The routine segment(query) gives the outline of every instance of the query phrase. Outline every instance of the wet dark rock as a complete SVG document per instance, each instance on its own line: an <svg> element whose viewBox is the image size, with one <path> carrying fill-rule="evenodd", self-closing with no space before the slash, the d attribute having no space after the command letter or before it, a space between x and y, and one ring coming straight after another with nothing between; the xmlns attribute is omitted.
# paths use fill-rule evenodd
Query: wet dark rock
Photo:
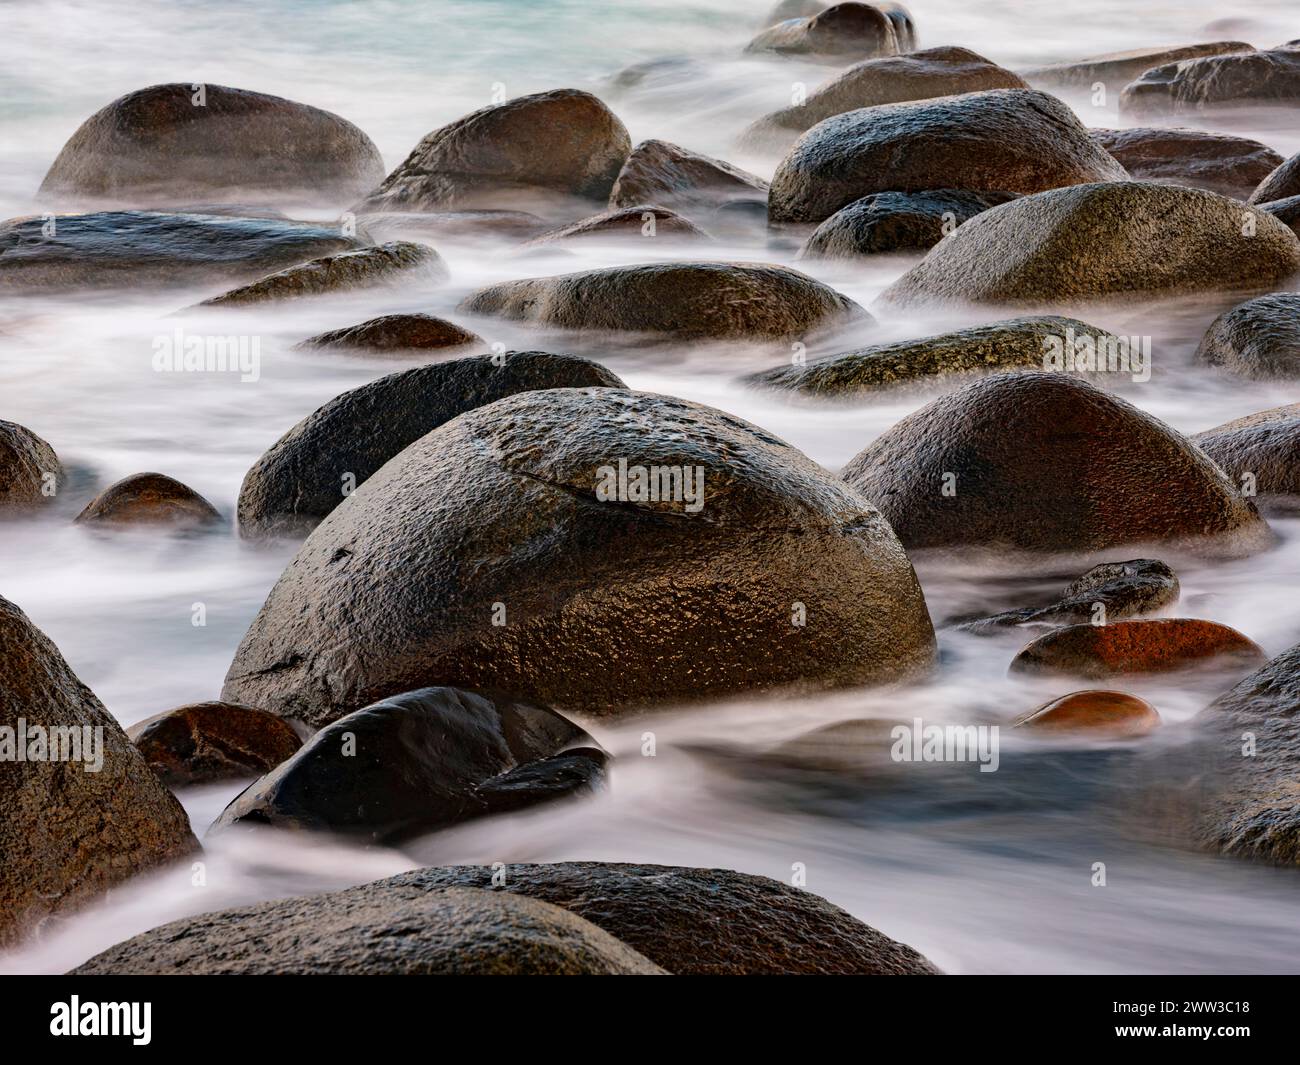
<svg viewBox="0 0 1300 1065"><path fill-rule="evenodd" d="M144 933L104 951L72 971L78 975L662 975L664 971L599 928L553 905L503 892L467 889L413 892L391 888L384 881L339 892L279 900L185 918Z"/></svg>
<svg viewBox="0 0 1300 1065"><path fill-rule="evenodd" d="M47 442L25 427L16 423L0 420L0 515L6 516L33 511L53 501L65 478L64 470L53 448Z"/></svg>
<svg viewBox="0 0 1300 1065"><path fill-rule="evenodd" d="M222 520L220 514L207 500L179 481L162 474L149 472L132 475L122 479L100 492L81 512L75 520L79 523L101 526L167 526L180 528L219 524Z"/></svg>
<svg viewBox="0 0 1300 1065"><path fill-rule="evenodd" d="M255 825L357 836L379 843L395 842L478 818L594 791L603 785L605 758L584 731L548 709L444 687L409 691L351 713L320 730L292 756L237 796L214 823L214 828Z"/></svg>
<svg viewBox="0 0 1300 1065"><path fill-rule="evenodd" d="M1101 55L1073 63L1064 63L1035 68L1021 72L1024 78L1037 87L1050 88L1072 88L1090 91L1100 81L1110 92L1115 93L1148 70L1184 60L1221 55L1254 52L1253 46L1239 41L1213 41L1168 48L1147 48Z"/></svg>
<svg viewBox="0 0 1300 1065"><path fill-rule="evenodd" d="M812 93L804 102L763 116L741 134L741 145L752 151L784 151L804 132L828 118L860 108L934 98L995 89L1025 89L1029 86L1016 74L965 48L942 47L909 54L871 59L855 64Z"/></svg>
<svg viewBox="0 0 1300 1065"><path fill-rule="evenodd" d="M707 233L688 219L669 209L644 204L609 211L557 228L527 242L523 247L532 248L592 240L616 240L643 239L650 243L710 239Z"/></svg>
<svg viewBox="0 0 1300 1065"><path fill-rule="evenodd" d="M1133 179L1204 188L1236 199L1245 199L1282 161L1282 157L1262 143L1245 138L1197 130L1138 127L1120 130L1092 130L1094 138L1126 168Z"/></svg>
<svg viewBox="0 0 1300 1065"><path fill-rule="evenodd" d="M427 135L395 170L355 208L359 212L402 211L439 211L506 207L549 214L573 198L605 201L632 145L623 123L595 96L580 90L564 89L524 96L475 111Z"/></svg>
<svg viewBox="0 0 1300 1065"><path fill-rule="evenodd" d="M1300 711L1300 646L1287 650L1244 679L1199 714L1193 723L1200 735L1203 764L1198 779L1203 782L1198 809L1200 842L1214 851L1288 865L1300 863L1300 801L1296 794L1296 780L1300 765L1300 731L1297 727L1297 715Z"/></svg>
<svg viewBox="0 0 1300 1065"><path fill-rule="evenodd" d="M795 685L816 690L893 680L928 668L935 652L932 628L913 569L890 529L862 497L797 451L762 430L721 412L673 398L610 388L530 391L463 414L405 449L317 528L278 581L235 655L222 696L320 725L397 692L438 684L501 692L566 711L611 715L643 707ZM637 490L651 467L682 475L653 496ZM627 462L627 488L619 480L619 460Z"/></svg>
<svg viewBox="0 0 1300 1065"><path fill-rule="evenodd" d="M1253 204L1266 204L1300 195L1300 152L1281 163L1270 173L1263 178L1247 201Z"/></svg>
<svg viewBox="0 0 1300 1065"><path fill-rule="evenodd" d="M1058 628L1035 639L1018 653L1009 667L1013 673L1062 674L1097 679L1129 674L1169 672L1210 664L1220 669L1247 671L1267 661L1267 656L1257 645L1235 629L1214 622L1187 618L1123 621L1101 625L1081 624Z"/></svg>
<svg viewBox="0 0 1300 1065"><path fill-rule="evenodd" d="M443 261L434 249L426 245L408 242L392 242L387 244L334 254L283 270L254 282L203 301L199 306L240 306L307 297L416 280L438 283L446 280L449 274Z"/></svg>
<svg viewBox="0 0 1300 1065"><path fill-rule="evenodd" d="M853 258L876 254L930 249L959 225L983 211L1016 198L1018 194L1002 192L981 192L947 189L915 193L889 192L873 194L846 206L821 223L801 248L799 258Z"/></svg>
<svg viewBox="0 0 1300 1065"><path fill-rule="evenodd" d="M1089 182L1121 181L1128 177L1122 166L1097 144L1067 106L1045 93L1021 89L1003 89L853 110L824 120L801 137L780 164L771 183L768 214L774 223L817 223L849 204L874 192L955 189L1030 193Z"/></svg>
<svg viewBox="0 0 1300 1065"><path fill-rule="evenodd" d="M916 28L910 12L903 4L891 2L872 4L890 19L900 53L914 51L917 41ZM768 27L792 19L812 18L834 5L826 0L779 0L764 20L764 26Z"/></svg>
<svg viewBox="0 0 1300 1065"><path fill-rule="evenodd" d="M394 456L432 430L467 411L520 392L545 389L591 387L624 387L621 380L602 366L577 356L536 352L508 352L501 355L480 355L423 366L385 376L337 396L294 426L257 461L244 478L238 501L239 532L244 537L305 534L345 500L350 489L361 485Z"/></svg>
<svg viewBox="0 0 1300 1065"><path fill-rule="evenodd" d="M416 212L384 212L366 215L362 221L363 231L378 243L395 240L411 240L422 242L440 238L452 240L471 238L476 240L495 239L505 242L515 242L529 239L546 231L551 225L544 219L528 212L504 210L466 210L422 213Z"/></svg>
<svg viewBox="0 0 1300 1065"><path fill-rule="evenodd" d="M647 140L638 144L622 167L610 192L609 203L610 208L634 207L645 204L653 204L688 213L715 208L725 202L742 198L766 203L768 182L727 162L660 140Z"/></svg>
<svg viewBox="0 0 1300 1065"><path fill-rule="evenodd" d="M819 59L842 61L845 57L864 58L881 55L897 55L901 50L894 20L876 6L862 3L848 2L833 5L813 15L782 21L765 29L752 39L745 49L747 53L772 53Z"/></svg>
<svg viewBox="0 0 1300 1065"><path fill-rule="evenodd" d="M1292 404L1243 417L1197 434L1191 439L1208 455L1245 491L1248 485L1254 492L1256 505L1265 514L1294 514L1300 510L1300 404Z"/></svg>
<svg viewBox="0 0 1300 1065"><path fill-rule="evenodd" d="M1183 436L1138 408L1081 380L1061 373L1006 373L980 380L934 401L897 423L849 463L843 477L878 506L907 549L979 546L1040 552L1106 551L1122 545L1166 543L1207 551L1247 554L1273 544L1273 534L1235 484Z"/></svg>
<svg viewBox="0 0 1300 1065"><path fill-rule="evenodd" d="M173 788L215 781L259 776L292 756L303 743L291 726L281 718L251 707L219 702L204 702L185 705L141 721L127 729L127 735L157 776L167 786Z"/></svg>
<svg viewBox="0 0 1300 1065"><path fill-rule="evenodd" d="M1017 720L1013 727L1028 729L1036 733L1056 735L1063 734L1081 734L1090 738L1125 739L1148 735L1161 724L1161 718L1153 706L1141 698L1118 691L1088 690L1071 693L1051 701Z"/></svg>
<svg viewBox="0 0 1300 1065"><path fill-rule="evenodd" d="M347 204L383 177L383 161L375 145L360 129L334 114L279 97L216 85L203 86L201 103L192 84L164 84L138 90L113 101L85 121L65 145L43 181L39 194L43 200L82 203L102 202L121 205L180 204L209 200L255 204Z"/></svg>
<svg viewBox="0 0 1300 1065"><path fill-rule="evenodd" d="M90 690L77 678L55 646L14 604L0 598L0 722L9 740L0 739L6 765L0 775L0 856L0 943L8 945L32 934L46 917L72 910L132 876L180 858L197 848L184 809L157 779L117 723ZM79 760L53 758L56 744L60 755L80 755ZM45 738L37 755L37 727ZM17 763L19 748L26 760Z"/></svg>
<svg viewBox="0 0 1300 1065"><path fill-rule="evenodd" d="M1057 189L1021 198L984 213L961 226L883 294L880 302L902 308L949 303L982 303L1012 306L1074 306L1105 298L1132 301L1205 292L1230 293L1271 288L1300 273L1300 241L1282 222L1259 210L1207 191L1152 183L1120 182Z"/></svg>
<svg viewBox="0 0 1300 1065"><path fill-rule="evenodd" d="M634 333L684 340L794 341L824 329L862 319L866 314L856 303L811 277L784 266L756 263L684 261L622 266L501 283L478 290L457 308L464 313L492 315L551 329Z"/></svg>
<svg viewBox="0 0 1300 1065"><path fill-rule="evenodd" d="M1155 612L1178 601L1180 587L1176 575L1166 563L1150 559L1136 559L1122 562L1104 563L1090 569L1064 589L1056 602L1043 607L1018 609L962 623L960 628L980 635L988 634L1023 625L1064 625L1115 621Z"/></svg>
<svg viewBox="0 0 1300 1065"><path fill-rule="evenodd" d="M500 890L554 904L598 926L672 973L682 975L838 974L935 974L938 970L915 950L890 938L813 893L760 876L726 870L595 862L507 865ZM385 883L407 890L432 891L450 887L489 887L494 871L489 867L456 866L421 869L393 877Z"/></svg>
<svg viewBox="0 0 1300 1065"><path fill-rule="evenodd" d="M1294 106L1300 102L1300 51L1285 48L1185 60L1148 70L1123 89L1119 103L1121 113L1132 115L1181 115L1220 111L1242 106Z"/></svg>
<svg viewBox="0 0 1300 1065"><path fill-rule="evenodd" d="M130 211L57 216L50 226L42 217L15 218L0 224L0 278L6 286L27 291L47 290L56 294L78 289L160 287L219 282L241 282L318 257L360 247L359 241L343 236L338 228L272 219Z"/></svg>
<svg viewBox="0 0 1300 1065"><path fill-rule="evenodd" d="M1211 323L1197 349L1195 359L1199 362L1215 366L1238 376L1261 380L1297 378L1300 374L1300 294L1292 292L1276 292L1247 301L1223 313Z"/></svg>
<svg viewBox="0 0 1300 1065"><path fill-rule="evenodd" d="M353 326L329 331L304 340L298 347L317 349L325 348L387 354L409 354L433 350L442 350L484 344L481 338L453 322L427 314L409 313L381 316Z"/></svg>
<svg viewBox="0 0 1300 1065"><path fill-rule="evenodd" d="M1016 369L1043 369L1055 341L1066 347L1071 337L1077 342L1087 336L1101 349L1117 338L1082 321L1052 316L1030 316L964 329L940 335L871 346L798 365L785 366L748 376L745 381L754 386L797 392L817 398L853 400L906 387L924 388L953 383L962 384L967 378Z"/></svg>
<svg viewBox="0 0 1300 1065"><path fill-rule="evenodd" d="M1259 209L1271 215L1288 226L1295 233L1300 237L1300 194L1280 200L1258 204Z"/></svg>

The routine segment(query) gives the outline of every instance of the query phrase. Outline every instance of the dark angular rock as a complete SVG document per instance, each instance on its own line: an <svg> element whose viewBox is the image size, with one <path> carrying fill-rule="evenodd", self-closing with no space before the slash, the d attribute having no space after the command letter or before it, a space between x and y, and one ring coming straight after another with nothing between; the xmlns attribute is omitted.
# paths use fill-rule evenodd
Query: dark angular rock
<svg viewBox="0 0 1300 1065"><path fill-rule="evenodd" d="M213 825L215 830L241 824L355 835L380 843L395 842L477 818L593 791L603 782L605 758L584 731L548 709L448 688L426 688L393 697L346 715L315 734L302 748L236 797ZM564 752L583 743L582 752Z"/></svg>
<svg viewBox="0 0 1300 1065"><path fill-rule="evenodd" d="M141 473L126 477L100 492L81 512L75 520L79 523L101 526L152 526L195 527L220 523L222 517L211 503L179 481L159 473Z"/></svg>
<svg viewBox="0 0 1300 1065"><path fill-rule="evenodd" d="M303 743L291 726L281 718L250 707L219 702L204 702L185 705L141 721L128 729L126 734L161 781L172 788L214 781L261 775L292 756Z"/></svg>
<svg viewBox="0 0 1300 1065"><path fill-rule="evenodd" d="M258 460L245 476L238 500L238 526L241 536L296 535L309 531L345 499L351 489L363 484L388 461L429 432L465 412L523 391L574 387L624 387L620 379L600 365L575 356L536 352L508 352L501 356L485 355L452 360L388 375L334 398L293 427Z"/></svg>

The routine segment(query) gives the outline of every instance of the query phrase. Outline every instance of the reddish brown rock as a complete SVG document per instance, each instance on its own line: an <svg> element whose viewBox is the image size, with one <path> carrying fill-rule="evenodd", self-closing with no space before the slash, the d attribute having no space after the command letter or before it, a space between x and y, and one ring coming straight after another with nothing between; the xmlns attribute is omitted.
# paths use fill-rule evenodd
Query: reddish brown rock
<svg viewBox="0 0 1300 1065"><path fill-rule="evenodd" d="M1036 639L1019 652L1010 667L1014 673L1055 673L1100 679L1124 674L1166 672L1212 663L1218 668L1248 671L1268 660L1261 648L1235 629L1211 621L1176 618L1117 622L1105 625L1080 624L1058 629Z"/></svg>
<svg viewBox="0 0 1300 1065"><path fill-rule="evenodd" d="M120 526L199 526L218 523L222 520L218 511L204 498L180 482L159 473L142 473L127 477L106 488L89 503L76 519L78 523Z"/></svg>
<svg viewBox="0 0 1300 1065"><path fill-rule="evenodd" d="M378 317L356 325L326 332L302 341L299 347L341 349L387 354L413 353L430 350L443 350L485 344L479 336L448 320L425 314L394 314Z"/></svg>
<svg viewBox="0 0 1300 1065"><path fill-rule="evenodd" d="M127 735L162 782L172 788L219 780L260 776L291 757L302 745L302 740L284 719L244 705L213 701L185 705L147 719L128 728Z"/></svg>
<svg viewBox="0 0 1300 1065"><path fill-rule="evenodd" d="M1071 693L1049 702L1017 720L1013 727L1052 733L1079 733L1108 738L1126 738L1147 735L1162 723L1158 712L1145 700L1122 692L1103 690L1087 690Z"/></svg>

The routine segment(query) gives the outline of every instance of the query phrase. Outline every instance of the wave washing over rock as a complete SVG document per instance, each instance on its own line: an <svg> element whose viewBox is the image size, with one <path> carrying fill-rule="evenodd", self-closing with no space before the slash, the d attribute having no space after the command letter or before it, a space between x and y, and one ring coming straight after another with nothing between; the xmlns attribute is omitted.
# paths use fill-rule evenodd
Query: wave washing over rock
<svg viewBox="0 0 1300 1065"><path fill-rule="evenodd" d="M1207 974L1300 972L1300 594L1300 236L1300 25L1285 0L1250 0L1231 12L1169 2L847 3L729 0L193 5L147 0L50 16L38 0L0 4L5 73L0 130L0 974Z"/></svg>

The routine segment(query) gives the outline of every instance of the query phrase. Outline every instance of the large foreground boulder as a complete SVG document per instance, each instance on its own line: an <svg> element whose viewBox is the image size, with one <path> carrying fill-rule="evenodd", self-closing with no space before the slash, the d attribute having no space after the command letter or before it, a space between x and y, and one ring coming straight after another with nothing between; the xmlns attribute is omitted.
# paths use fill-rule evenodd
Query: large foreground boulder
<svg viewBox="0 0 1300 1065"><path fill-rule="evenodd" d="M688 213L712 209L732 200L766 201L768 182L722 160L685 149L666 141L651 139L638 144L620 170L610 193L609 204L610 208L624 208L652 204Z"/></svg>
<svg viewBox="0 0 1300 1065"><path fill-rule="evenodd" d="M856 64L816 90L802 102L764 116L745 130L740 139L745 148L757 151L784 151L799 135L823 120L855 109L997 89L1029 88L1019 76L966 48L940 47L904 55L872 59Z"/></svg>
<svg viewBox="0 0 1300 1065"><path fill-rule="evenodd" d="M788 19L766 28L752 39L745 49L747 53L772 53L843 62L844 57L865 58L873 56L898 54L901 50L894 20L877 6L854 2L837 3L809 16Z"/></svg>
<svg viewBox="0 0 1300 1065"><path fill-rule="evenodd" d="M567 862L552 864L511 864L505 868L500 890L552 903L602 928L675 975L761 975L766 974L877 975L932 974L938 971L915 950L886 936L813 893L765 877L725 870L594 862ZM396 888L430 891L451 887L487 887L493 884L493 868L458 866L425 868L396 876L384 882Z"/></svg>
<svg viewBox="0 0 1300 1065"><path fill-rule="evenodd" d="M1119 344L1119 339L1082 321L1054 316L1030 316L964 329L940 335L871 346L798 365L785 366L752 375L745 380L752 385L827 399L857 399L901 388L961 384L971 377L1018 369L1048 369L1053 351L1077 348L1085 338L1090 338L1094 352Z"/></svg>
<svg viewBox="0 0 1300 1065"><path fill-rule="evenodd" d="M1017 197L1015 193L955 190L946 189L915 193L887 192L873 194L846 206L821 223L802 246L798 257L845 259L877 254L928 250L961 224L982 212Z"/></svg>
<svg viewBox="0 0 1300 1065"><path fill-rule="evenodd" d="M427 433L464 412L520 392L571 387L624 387L620 379L600 365L575 356L540 352L511 352L452 360L388 375L339 395L296 424L252 466L242 482L237 509L240 535L247 537L305 534L394 456Z"/></svg>
<svg viewBox="0 0 1300 1065"><path fill-rule="evenodd" d="M357 836L372 842L391 843L481 817L593 791L603 783L605 756L585 732L549 709L442 687L405 693L353 712L317 732L301 749L242 792L227 807L213 827L258 825Z"/></svg>
<svg viewBox="0 0 1300 1065"><path fill-rule="evenodd" d="M1264 177L1250 196L1248 202L1255 204L1269 203L1300 195L1300 152L1279 164L1274 170Z"/></svg>
<svg viewBox="0 0 1300 1065"><path fill-rule="evenodd" d="M1215 366L1235 375L1260 380L1300 378L1300 294L1292 292L1275 292L1245 302L1219 315L1210 325L1197 348L1195 359L1202 363Z"/></svg>
<svg viewBox="0 0 1300 1065"><path fill-rule="evenodd" d="M893 680L927 668L934 655L934 633L913 569L889 527L861 496L794 449L756 427L718 411L677 399L617 389L562 389L516 395L459 416L405 449L321 523L286 569L239 646L222 696L320 725L395 693L443 683L481 691L507 691L526 701L594 714L790 685L820 689Z"/></svg>
<svg viewBox="0 0 1300 1065"><path fill-rule="evenodd" d="M1266 145L1251 139L1197 130L1139 127L1120 130L1094 130L1093 135L1102 146L1121 163L1135 180L1152 181L1203 188L1237 199L1246 199L1260 183L1282 163L1282 157Z"/></svg>
<svg viewBox="0 0 1300 1065"><path fill-rule="evenodd" d="M869 193L887 191L919 191L948 188L1029 193L1083 183L1125 180L1127 172L1093 140L1069 107L1044 92L1022 89L1004 89L861 109L834 116L813 127L798 140L776 170L769 195L769 216L774 223L816 223Z"/></svg>
<svg viewBox="0 0 1300 1065"><path fill-rule="evenodd" d="M1275 657L1210 705L1193 720L1200 737L1202 791L1197 805L1199 840L1209 848L1229 854L1289 865L1300 864L1300 695L1300 645Z"/></svg>
<svg viewBox="0 0 1300 1065"><path fill-rule="evenodd" d="M975 546L1045 552L1099 552L1126 544L1165 543L1235 553L1262 549L1273 542L1271 531L1236 486L1206 456L1178 433L1130 404L1083 381L1062 374L1029 372L996 375L936 400L899 422L853 459L844 470L845 479L875 503L909 549Z"/></svg>
<svg viewBox="0 0 1300 1065"><path fill-rule="evenodd" d="M35 510L53 501L64 478L63 468L53 448L47 442L27 428L16 423L0 420L0 516L6 517Z"/></svg>
<svg viewBox="0 0 1300 1065"><path fill-rule="evenodd" d="M355 208L359 212L398 212L506 208L549 213L574 198L604 202L632 146L625 126L598 98L582 90L563 89L521 97L476 111L427 135L395 170Z"/></svg>
<svg viewBox="0 0 1300 1065"><path fill-rule="evenodd" d="M1292 404L1243 417L1197 434L1192 440L1208 455L1245 491L1249 488L1254 493L1257 506L1264 514L1293 514L1300 510L1300 404Z"/></svg>
<svg viewBox="0 0 1300 1065"><path fill-rule="evenodd" d="M129 211L14 219L0 224L0 276L6 288L62 294L74 289L159 287L219 282L239 283L318 257L359 247L361 243L333 227L263 218Z"/></svg>
<svg viewBox="0 0 1300 1065"><path fill-rule="evenodd" d="M284 270L203 301L201 307L235 307L316 296L337 292L422 280L435 283L445 281L449 275L445 263L434 249L426 245L409 242L391 242L386 244L329 255Z"/></svg>
<svg viewBox="0 0 1300 1065"><path fill-rule="evenodd" d="M30 934L48 915L64 913L138 873L182 857L197 847L183 808L158 780L112 716L74 674L52 642L14 604L0 598L0 809L0 944L7 945Z"/></svg>
<svg viewBox="0 0 1300 1065"><path fill-rule="evenodd" d="M1118 92L1129 82L1151 69L1189 59L1254 51L1254 47L1244 42L1228 41L1214 41L1167 48L1145 48L1101 55L1071 63L1064 63L1034 68L1022 72L1023 77L1033 85L1045 88L1071 88L1092 91L1098 81L1111 92Z"/></svg>
<svg viewBox="0 0 1300 1065"><path fill-rule="evenodd" d="M138 90L115 100L87 119L67 142L44 179L39 194L45 201L102 202L133 206L203 202L341 206L355 199L383 177L383 161L376 147L360 129L334 114L275 96L216 85L164 84Z"/></svg>
<svg viewBox="0 0 1300 1065"><path fill-rule="evenodd" d="M464 888L417 892L393 889L384 881L339 892L273 901L181 919L151 930L106 950L72 971L78 975L660 975L663 970L598 927L548 903L511 894Z"/></svg>
<svg viewBox="0 0 1300 1065"><path fill-rule="evenodd" d="M460 303L461 312L496 316L553 329L641 334L652 338L678 340L793 341L867 315L857 304L815 279L785 266L759 263L682 261L623 266L501 283L481 289Z"/></svg>
<svg viewBox="0 0 1300 1065"><path fill-rule="evenodd" d="M291 757L303 745L300 737L284 719L251 707L212 701L184 705L132 725L126 733L162 782L172 788L223 780L256 777Z"/></svg>
<svg viewBox="0 0 1300 1065"><path fill-rule="evenodd" d="M982 303L1016 306L1072 306L1104 298L1135 300L1206 292L1225 293L1273 288L1300 272L1300 242L1289 228L1268 213L1207 191L1150 183L1120 182L1057 189L1021 198L982 213L961 226L883 294L881 303L902 306L953 303Z"/></svg>
<svg viewBox="0 0 1300 1065"><path fill-rule="evenodd" d="M1243 106L1294 106L1300 103L1300 50L1282 48L1270 50L1188 59L1149 70L1124 88L1119 103L1121 112L1132 115L1180 115L1222 111Z"/></svg>

